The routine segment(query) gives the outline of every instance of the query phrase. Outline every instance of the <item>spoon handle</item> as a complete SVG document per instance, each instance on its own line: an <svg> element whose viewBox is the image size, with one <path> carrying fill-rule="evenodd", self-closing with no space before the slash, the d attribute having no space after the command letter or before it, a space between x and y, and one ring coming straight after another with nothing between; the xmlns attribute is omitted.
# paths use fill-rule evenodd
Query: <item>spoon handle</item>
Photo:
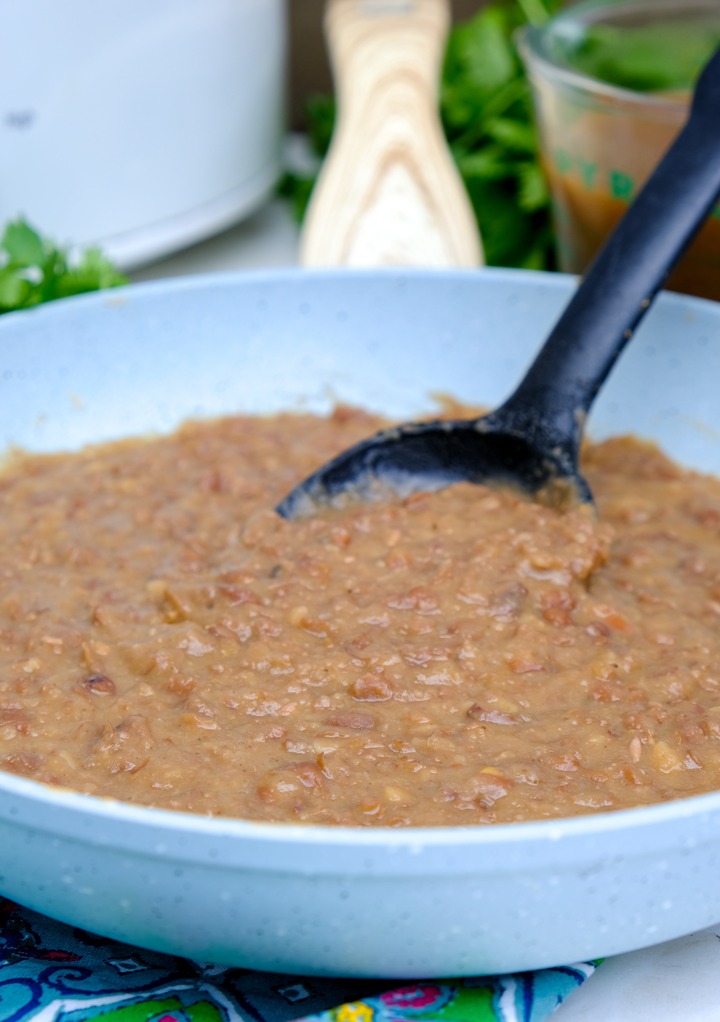
<svg viewBox="0 0 720 1022"><path fill-rule="evenodd" d="M533 421L552 443L553 437L574 436L568 420L574 420L575 448L559 441L573 455L577 453L584 418L598 391L667 276L712 209L720 193L720 50L716 51L698 80L687 122L587 272L520 386L496 413L509 427L533 431Z"/></svg>
<svg viewBox="0 0 720 1022"><path fill-rule="evenodd" d="M332 143L310 203L301 240L301 262L307 266L475 266L482 262L479 233L470 201L447 148L438 113L438 94L444 48L450 17L449 0L328 0L324 27L332 61L338 106L338 119Z"/></svg>

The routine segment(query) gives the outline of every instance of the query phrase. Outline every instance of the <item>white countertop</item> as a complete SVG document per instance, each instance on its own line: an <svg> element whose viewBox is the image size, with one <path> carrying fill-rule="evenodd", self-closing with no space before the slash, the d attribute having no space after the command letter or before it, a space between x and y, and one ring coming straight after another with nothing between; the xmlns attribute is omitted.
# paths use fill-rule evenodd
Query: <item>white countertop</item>
<svg viewBox="0 0 720 1022"><path fill-rule="evenodd" d="M297 265L299 230L292 220L287 201L275 199L246 220L215 237L169 256L129 274L134 281L138 281L201 273L269 267L284 267Z"/></svg>
<svg viewBox="0 0 720 1022"><path fill-rule="evenodd" d="M590 979L559 1008L553 1017L560 1022L720 1022L720 923L718 927L655 947L606 960ZM297 265L299 232L290 215L288 204L282 200L274 200L247 220L215 237L129 274L136 281L211 272Z"/></svg>

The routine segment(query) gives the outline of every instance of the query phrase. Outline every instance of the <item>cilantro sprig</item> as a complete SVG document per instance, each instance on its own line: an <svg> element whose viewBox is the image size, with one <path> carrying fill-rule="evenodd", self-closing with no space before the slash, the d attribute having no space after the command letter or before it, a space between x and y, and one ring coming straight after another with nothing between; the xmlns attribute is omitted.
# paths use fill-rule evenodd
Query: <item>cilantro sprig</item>
<svg viewBox="0 0 720 1022"><path fill-rule="evenodd" d="M449 37L442 80L440 110L446 137L472 203L482 236L487 264L542 269L555 268L549 194L540 159L529 84L515 44L516 33L525 23L543 23L562 6L562 0L496 0L468 21L453 27ZM315 96L307 106L308 136L318 158L324 157L329 146L336 108L332 97ZM293 171L284 176L280 191L292 201L298 221L303 218L316 177L312 173Z"/></svg>
<svg viewBox="0 0 720 1022"><path fill-rule="evenodd" d="M561 6L559 0L505 0L489 5L468 22L455 26L449 37L441 89L441 117L450 147L469 194L479 225L488 264L550 270L555 264L549 192L541 163L530 88L515 42L518 31L528 22L543 23Z"/></svg>
<svg viewBox="0 0 720 1022"><path fill-rule="evenodd" d="M65 250L43 236L24 219L17 219L6 224L0 243L0 314L28 308L57 299L77 294L116 286L126 283L127 279L115 269L109 260L97 248L88 248L73 262Z"/></svg>

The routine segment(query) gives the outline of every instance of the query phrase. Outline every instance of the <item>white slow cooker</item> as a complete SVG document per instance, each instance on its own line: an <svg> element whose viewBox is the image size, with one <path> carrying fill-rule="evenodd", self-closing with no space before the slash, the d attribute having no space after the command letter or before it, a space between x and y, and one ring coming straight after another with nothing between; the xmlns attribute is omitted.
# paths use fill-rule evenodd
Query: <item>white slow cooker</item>
<svg viewBox="0 0 720 1022"><path fill-rule="evenodd" d="M5 0L0 38L0 225L20 214L61 244L83 247L98 243L120 268L130 269L219 231L247 215L266 199L279 175L284 125L286 26L285 0L122 0Z"/></svg>

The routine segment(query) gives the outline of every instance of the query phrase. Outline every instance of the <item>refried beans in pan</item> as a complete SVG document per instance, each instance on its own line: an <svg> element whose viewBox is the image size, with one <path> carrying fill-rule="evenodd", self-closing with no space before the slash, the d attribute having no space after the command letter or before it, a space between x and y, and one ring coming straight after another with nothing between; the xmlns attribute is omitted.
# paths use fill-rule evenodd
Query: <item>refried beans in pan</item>
<svg viewBox="0 0 720 1022"><path fill-rule="evenodd" d="M357 504L291 523L271 510L288 488L326 458L383 425L365 412L341 408L328 418L296 415L189 423L172 436L105 445L63 455L14 455L0 478L3 514L0 524L0 768L7 771L96 795L171 809L257 820L361 826L465 825L553 818L640 806L720 787L720 481L677 467L654 447L626 437L586 447L583 467L597 500L597 518L583 508L561 514L505 492L464 484L395 503Z"/></svg>

